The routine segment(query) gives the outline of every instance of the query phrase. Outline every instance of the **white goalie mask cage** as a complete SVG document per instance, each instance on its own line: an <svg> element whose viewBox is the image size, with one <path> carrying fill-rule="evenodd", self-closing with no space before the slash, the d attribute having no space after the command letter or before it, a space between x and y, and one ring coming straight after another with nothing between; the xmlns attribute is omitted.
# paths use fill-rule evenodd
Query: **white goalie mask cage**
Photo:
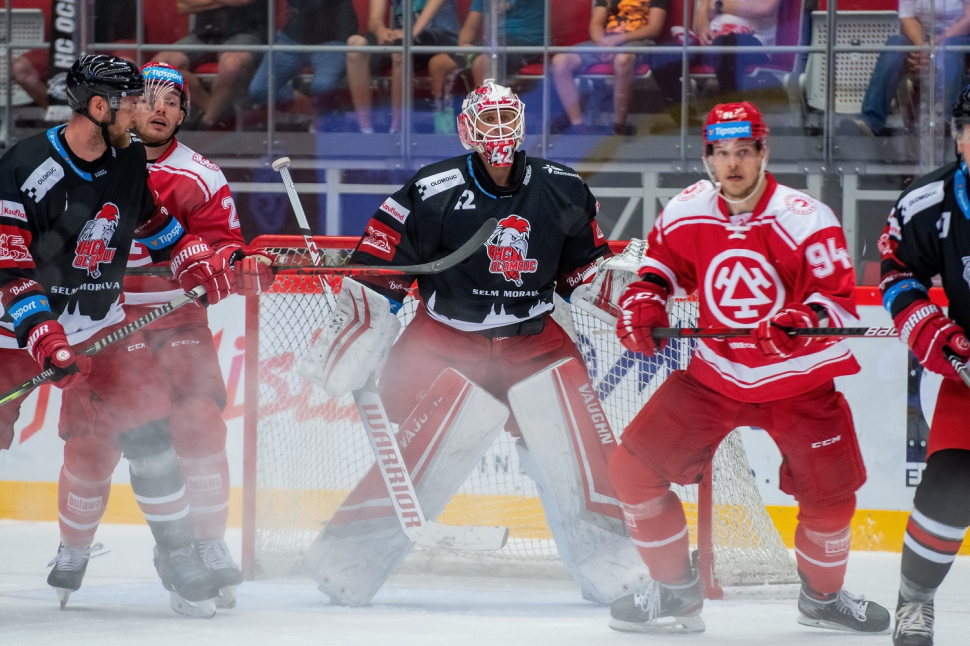
<svg viewBox="0 0 970 646"><path fill-rule="evenodd" d="M463 102L461 112L457 118L457 126L462 145L468 150L475 150L484 155L492 166L510 166L513 162L514 154L524 139L524 104L510 88L498 84L492 79L486 79L482 85L467 95ZM488 113L495 113L495 123L487 123L481 118ZM513 116L509 119L510 112Z"/></svg>

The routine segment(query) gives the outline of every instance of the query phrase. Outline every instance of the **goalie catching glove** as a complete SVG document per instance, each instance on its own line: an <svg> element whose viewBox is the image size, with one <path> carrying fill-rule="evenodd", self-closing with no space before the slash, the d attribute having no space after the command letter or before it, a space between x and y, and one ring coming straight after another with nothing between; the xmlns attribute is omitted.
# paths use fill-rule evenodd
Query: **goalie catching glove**
<svg viewBox="0 0 970 646"><path fill-rule="evenodd" d="M570 296L569 303L611 326L616 326L619 315L619 297L629 285L638 279L638 273L642 267L647 245L646 240L632 239L620 254L599 259L596 273L591 281L577 286Z"/></svg>
<svg viewBox="0 0 970 646"><path fill-rule="evenodd" d="M67 339L64 329L58 321L44 321L36 326L31 330L27 340L27 350L43 369L53 368L57 371L52 380L57 387L63 389L69 388L84 380L91 369L91 361L89 357L83 354L75 354Z"/></svg>
<svg viewBox="0 0 970 646"><path fill-rule="evenodd" d="M214 304L227 297L235 291L235 277L229 265L229 259L237 249L226 248L217 252L198 236L186 234L176 244L171 256L171 270L183 289L187 292L202 284L206 290L204 298L208 304Z"/></svg>
<svg viewBox="0 0 970 646"><path fill-rule="evenodd" d="M390 303L386 298L346 276L342 281L333 312L298 369L300 375L324 389L329 396L336 398L363 387L370 375L380 373L402 324L390 310Z"/></svg>
<svg viewBox="0 0 970 646"><path fill-rule="evenodd" d="M669 319L666 307L669 290L656 283L642 280L631 283L622 294L619 300L620 315L616 327L618 337L622 345L628 349L650 356L664 349L668 339L655 340L651 334L653 328L669 327Z"/></svg>
<svg viewBox="0 0 970 646"><path fill-rule="evenodd" d="M901 338L910 348L920 363L927 369L951 379L961 379L943 350L948 347L964 364L970 359L970 344L963 330L952 320L946 317L938 306L924 299L920 299L911 304L894 318L894 324Z"/></svg>

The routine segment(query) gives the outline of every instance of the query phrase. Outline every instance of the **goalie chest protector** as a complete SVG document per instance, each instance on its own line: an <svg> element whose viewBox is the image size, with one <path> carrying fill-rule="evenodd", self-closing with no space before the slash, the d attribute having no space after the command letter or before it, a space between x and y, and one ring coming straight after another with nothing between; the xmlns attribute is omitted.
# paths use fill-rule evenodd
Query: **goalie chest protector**
<svg viewBox="0 0 970 646"><path fill-rule="evenodd" d="M608 252L606 240L595 221L598 205L582 178L571 169L542 159L527 158L524 152L517 152L509 188L495 186L476 153L428 165L385 201L371 218L352 258L351 263L386 265L418 264L436 260L458 249L490 217L499 223L486 243L465 262L438 274L417 276L418 290L432 317L461 330L480 330L518 323L553 310L553 291L567 292L582 282L589 265ZM401 301L412 280L394 278L374 285L379 291Z"/></svg>

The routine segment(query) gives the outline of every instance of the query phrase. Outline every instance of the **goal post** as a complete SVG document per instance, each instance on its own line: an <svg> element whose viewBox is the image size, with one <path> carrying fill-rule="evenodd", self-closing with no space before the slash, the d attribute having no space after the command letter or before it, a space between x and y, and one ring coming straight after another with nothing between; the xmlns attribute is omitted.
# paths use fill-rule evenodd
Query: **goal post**
<svg viewBox="0 0 970 646"><path fill-rule="evenodd" d="M303 238L298 236L260 236L252 244L272 250L280 270L272 290L246 299L243 509L243 570L248 579L293 573L304 551L374 460L350 396L335 400L297 375L296 368L329 315L329 305L317 276L298 276L285 269L312 266ZM794 563L766 510L746 457L740 432L734 431L722 442L701 484L673 488L686 506L692 544L708 598L719 598L727 589L758 589L757 596L790 596L798 581ZM519 467L513 438L503 432L438 519L445 524L509 526L509 545L497 552L447 555L470 565L485 563L492 570L504 563L520 568L529 564L558 564L558 556L534 486ZM603 322L577 308L570 308L574 332L592 382L617 436L672 370L687 367L696 339L672 339L664 351L650 358L625 350ZM313 239L324 254L324 264L345 265L358 238L321 236ZM672 298L671 325L693 326L696 321L696 301ZM406 325L419 303L410 296L399 314ZM626 244L610 242L615 253Z"/></svg>

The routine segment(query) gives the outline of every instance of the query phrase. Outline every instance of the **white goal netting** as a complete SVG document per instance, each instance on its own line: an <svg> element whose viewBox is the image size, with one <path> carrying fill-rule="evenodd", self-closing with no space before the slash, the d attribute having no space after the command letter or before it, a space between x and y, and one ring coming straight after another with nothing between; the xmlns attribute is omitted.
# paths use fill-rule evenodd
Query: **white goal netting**
<svg viewBox="0 0 970 646"><path fill-rule="evenodd" d="M291 573L309 544L374 461L351 395L335 401L297 375L296 368L328 316L328 304L316 277L280 273L272 292L258 297L258 308L248 307L248 316L259 317L247 323L250 348L259 348L257 357L248 357L247 379L256 379L257 404L249 414L255 416L255 453L255 490L249 492L255 507L250 532L257 576ZM698 486L674 487L686 506L693 547L698 545L698 514L711 520L707 538L702 521L701 547L710 543L714 577L723 586L796 583L795 566L762 502L739 433L735 430L723 443L714 458L710 476L711 501L698 507ZM446 524L509 526L511 539L503 550L464 557L491 563L557 561L557 554L533 483L521 472L511 436L502 434L437 520ZM625 350L602 321L573 308L572 316L578 342L593 383L617 436L672 370L686 367L694 342L674 339L660 356L648 358ZM279 253L278 265L310 266L302 238L274 237L255 241ZM344 264L355 240L316 238L330 264ZM696 303L677 300L671 311L671 325L695 325ZM403 322L409 321L418 302L409 298L400 314Z"/></svg>

